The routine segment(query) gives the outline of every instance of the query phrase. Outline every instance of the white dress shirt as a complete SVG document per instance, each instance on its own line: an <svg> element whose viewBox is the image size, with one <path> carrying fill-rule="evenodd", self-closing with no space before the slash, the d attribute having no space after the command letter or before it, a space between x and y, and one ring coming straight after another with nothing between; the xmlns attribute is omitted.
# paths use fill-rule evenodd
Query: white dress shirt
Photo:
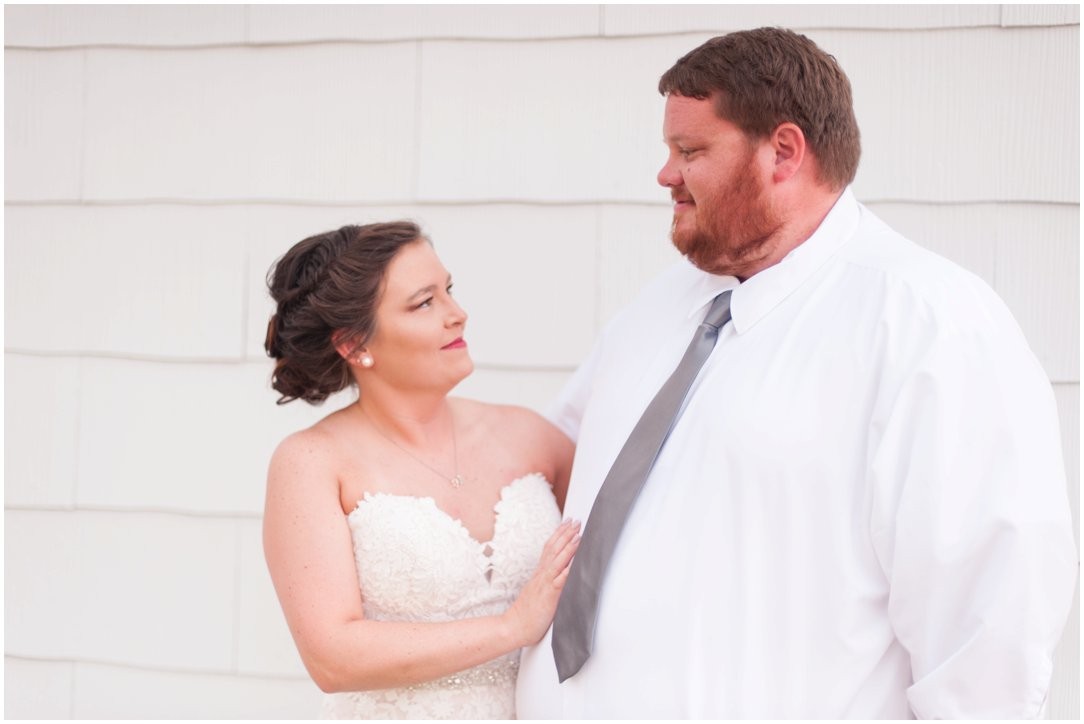
<svg viewBox="0 0 1084 724"><path fill-rule="evenodd" d="M517 715L527 718L933 718L1038 716L1048 691L1053 652L1069 612L1077 567L1054 402L1049 382L1004 304L982 280L902 238L856 201L848 188L814 235L778 264L744 281L704 273L683 261L665 273L609 324L562 396L553 418L578 444L565 514L584 521L611 464L644 409L677 364L713 296L732 287L733 322L724 327L628 519L603 583L593 654L578 674L558 685L549 636L523 654L517 693Z"/></svg>

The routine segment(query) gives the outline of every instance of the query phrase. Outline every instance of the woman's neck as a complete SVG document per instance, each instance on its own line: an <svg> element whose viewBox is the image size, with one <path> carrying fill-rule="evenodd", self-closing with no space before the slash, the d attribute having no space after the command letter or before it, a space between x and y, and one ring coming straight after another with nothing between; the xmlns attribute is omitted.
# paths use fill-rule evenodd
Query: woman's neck
<svg viewBox="0 0 1084 724"><path fill-rule="evenodd" d="M434 442L439 443L446 439L453 424L451 406L446 395L427 395L415 394L409 395L383 393L373 390L359 390L359 399L355 404L360 414L383 435L392 437L395 441L419 448L423 448Z"/></svg>

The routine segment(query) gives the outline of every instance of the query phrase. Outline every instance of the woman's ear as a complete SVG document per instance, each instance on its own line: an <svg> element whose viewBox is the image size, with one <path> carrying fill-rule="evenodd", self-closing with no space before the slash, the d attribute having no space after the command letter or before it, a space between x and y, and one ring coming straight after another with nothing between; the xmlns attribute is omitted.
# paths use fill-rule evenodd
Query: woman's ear
<svg viewBox="0 0 1084 724"><path fill-rule="evenodd" d="M356 338L346 330L337 330L332 334L331 341L338 354L349 364L361 364L359 357L364 351L364 347L358 344Z"/></svg>

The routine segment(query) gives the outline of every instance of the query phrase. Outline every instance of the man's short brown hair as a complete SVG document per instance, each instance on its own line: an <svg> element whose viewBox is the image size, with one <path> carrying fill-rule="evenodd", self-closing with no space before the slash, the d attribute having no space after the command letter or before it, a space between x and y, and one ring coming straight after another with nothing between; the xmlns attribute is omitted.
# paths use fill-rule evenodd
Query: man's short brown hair
<svg viewBox="0 0 1084 724"><path fill-rule="evenodd" d="M664 95L673 94L700 99L714 98L716 111L719 116L735 124L751 137L764 139L782 123L792 122L802 130L820 168L820 180L836 188L842 188L854 180L860 156L860 135L854 115L850 83L834 58L804 36L782 28L760 28L713 38L682 57L660 78L659 91Z"/></svg>

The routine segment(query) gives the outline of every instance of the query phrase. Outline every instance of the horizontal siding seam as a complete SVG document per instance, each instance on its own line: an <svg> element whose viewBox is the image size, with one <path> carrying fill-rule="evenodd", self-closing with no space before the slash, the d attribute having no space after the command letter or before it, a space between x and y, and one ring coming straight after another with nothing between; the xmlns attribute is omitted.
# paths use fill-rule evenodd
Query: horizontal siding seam
<svg viewBox="0 0 1084 724"><path fill-rule="evenodd" d="M241 520L248 521L262 521L262 513L247 511L203 511L154 507L130 507L126 508L77 504L73 506L56 506L16 504L5 503L4 512L58 513L69 514L89 513L94 514L116 514L140 516L145 515L203 519L228 522Z"/></svg>
<svg viewBox="0 0 1084 724"><path fill-rule="evenodd" d="M7 347L4 354L28 357L56 359L88 359L175 365L199 365L235 367L239 365L258 365L270 368L271 361L261 356L248 356L242 359L224 358L167 357L150 355L139 355L123 353L95 352L64 350L42 350L23 348ZM519 372L560 373L569 372L576 368L572 365L523 365L511 363L488 363L475 360L475 370L501 372Z"/></svg>
<svg viewBox="0 0 1084 724"><path fill-rule="evenodd" d="M219 676L257 680L264 680L288 682L305 682L311 680L305 675L265 674L238 671L238 672L215 668L203 669L187 669L151 666L134 664L80 657L76 658L61 658L43 657L5 652L5 659L30 662L66 664L64 663L90 665L170 675L197 676Z"/></svg>
<svg viewBox="0 0 1084 724"><path fill-rule="evenodd" d="M714 25L701 28L661 32L625 32L601 30L595 33L574 33L559 35L528 37L512 35L500 37L458 35L405 35L382 38L330 37L275 41L255 41L248 39L237 42L142 43L128 42L96 43L92 42L44 45L24 44L5 44L5 50L44 52L67 51L79 49L159 51L239 49L269 49L337 45L357 45L374 46L414 42L471 43L548 43L572 41L616 41L632 39L654 39L699 36L742 27L726 28ZM941 33L992 29L1007 32L1023 30L1079 27L1079 22L1020 23L1006 24L1002 19L995 22L946 25L849 26L835 25L793 25L788 28L799 32L870 33Z"/></svg>
<svg viewBox="0 0 1084 724"><path fill-rule="evenodd" d="M144 199L11 199L4 201L6 207L23 208L68 206L113 208L118 207L168 206L204 208L229 207L316 208L354 208L365 209L395 207L473 208L490 206L540 208L550 208L603 206L656 208L669 207L671 202L661 197L659 201L639 201L623 199L561 200L541 200L506 198L450 200L408 199L393 199L381 201L353 200L334 201L298 199L231 198L215 199L148 198ZM1019 199L944 200L897 197L863 197L858 200L865 204L900 204L944 207L985 205L1079 207L1079 201Z"/></svg>

